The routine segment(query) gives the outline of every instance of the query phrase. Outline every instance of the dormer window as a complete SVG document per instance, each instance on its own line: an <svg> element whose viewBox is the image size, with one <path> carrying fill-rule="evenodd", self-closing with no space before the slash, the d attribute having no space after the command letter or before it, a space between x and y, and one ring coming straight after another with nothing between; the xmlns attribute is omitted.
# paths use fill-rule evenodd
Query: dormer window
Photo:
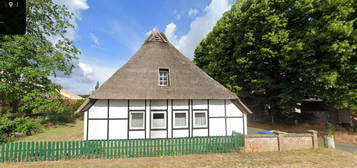
<svg viewBox="0 0 357 168"><path fill-rule="evenodd" d="M167 69L159 69L159 86L169 86L169 70Z"/></svg>
<svg viewBox="0 0 357 168"><path fill-rule="evenodd" d="M159 41L162 39L157 35L154 35L154 40Z"/></svg>

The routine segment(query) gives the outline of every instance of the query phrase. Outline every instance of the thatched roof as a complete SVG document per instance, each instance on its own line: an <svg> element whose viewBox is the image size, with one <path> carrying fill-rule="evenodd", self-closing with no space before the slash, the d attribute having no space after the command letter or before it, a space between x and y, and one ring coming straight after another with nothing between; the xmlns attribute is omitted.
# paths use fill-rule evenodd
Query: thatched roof
<svg viewBox="0 0 357 168"><path fill-rule="evenodd" d="M129 61L118 70L89 97L91 99L225 99L238 100L238 97L204 72L182 54L169 42L164 34L157 30L152 32L141 47ZM164 68L169 70L169 78L170 82L169 86L159 86L158 81L159 68Z"/></svg>

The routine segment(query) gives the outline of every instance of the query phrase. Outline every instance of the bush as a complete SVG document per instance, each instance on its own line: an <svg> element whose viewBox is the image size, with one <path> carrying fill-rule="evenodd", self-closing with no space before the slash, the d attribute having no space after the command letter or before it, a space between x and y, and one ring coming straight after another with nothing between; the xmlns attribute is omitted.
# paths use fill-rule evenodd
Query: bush
<svg viewBox="0 0 357 168"><path fill-rule="evenodd" d="M26 135L30 135L34 133L41 132L42 130L42 126L39 121L34 120L26 117L22 117L20 118L16 118L13 122L15 123L16 127L15 132L19 132L24 134Z"/></svg>
<svg viewBox="0 0 357 168"><path fill-rule="evenodd" d="M42 126L39 121L34 120L27 117L20 117L16 118L13 120L11 120L5 117L1 117L3 118L0 118L0 142L7 142L9 139L9 135L16 132L21 133L25 135L30 135L33 133L39 132L42 131Z"/></svg>
<svg viewBox="0 0 357 168"><path fill-rule="evenodd" d="M0 120L0 135L7 135L14 131L16 128L16 127L15 123L11 120L10 120L6 117L1 117Z"/></svg>
<svg viewBox="0 0 357 168"><path fill-rule="evenodd" d="M50 113L48 117L48 120L46 120L55 124L73 123L74 123L75 119L74 112L69 110L65 110L64 112L58 113Z"/></svg>
<svg viewBox="0 0 357 168"><path fill-rule="evenodd" d="M46 121L56 124L74 123L76 117L74 113L85 100L86 99L81 99L83 100L75 100L77 101L70 100L66 100L65 103L65 111L63 112L50 113L48 116L48 120Z"/></svg>

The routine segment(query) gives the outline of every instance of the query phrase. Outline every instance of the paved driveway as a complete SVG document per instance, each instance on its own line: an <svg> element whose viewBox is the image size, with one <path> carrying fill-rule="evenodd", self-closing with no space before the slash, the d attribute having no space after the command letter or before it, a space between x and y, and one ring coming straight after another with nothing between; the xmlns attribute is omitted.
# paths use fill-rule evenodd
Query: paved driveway
<svg viewBox="0 0 357 168"><path fill-rule="evenodd" d="M354 154L357 154L357 145L351 144L339 143L337 142L335 143L336 149L345 151L350 152ZM248 135L257 134L259 134L259 131L265 131L262 129L258 128L248 127ZM323 142L322 139L320 139L319 144L319 146L323 146Z"/></svg>

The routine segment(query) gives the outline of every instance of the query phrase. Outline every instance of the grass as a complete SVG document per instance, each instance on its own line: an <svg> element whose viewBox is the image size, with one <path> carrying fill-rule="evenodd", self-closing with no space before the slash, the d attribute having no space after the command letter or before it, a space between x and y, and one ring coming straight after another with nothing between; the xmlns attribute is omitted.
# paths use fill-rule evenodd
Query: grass
<svg viewBox="0 0 357 168"><path fill-rule="evenodd" d="M203 167L207 168L240 167L293 167L291 168L310 167L322 168L331 167L345 167L343 168L354 167L357 165L357 156L347 152L329 149L321 149L323 148L315 150L305 150L301 151L279 152L253 153L237 153L215 154L208 154L176 156L155 157L151 157L119 159L115 159L107 160L103 159L83 160L57 161L10 163L0 163L0 167L12 168L19 167L39 168L40 167L59 167L63 168L80 167L98 168L99 167L111 167L122 168L126 167L141 168L162 167L183 168Z"/></svg>
<svg viewBox="0 0 357 168"><path fill-rule="evenodd" d="M265 123L249 122L248 123L249 127L260 128L260 129L271 130L277 130L290 133L306 133L308 129L309 130L314 129L312 130L317 130L319 133L319 137L321 137L325 134L326 130L324 125L301 124L297 126L289 125L273 125ZM353 144L357 144L357 132L350 132L343 129L338 129L334 131L335 141L337 142Z"/></svg>
<svg viewBox="0 0 357 168"><path fill-rule="evenodd" d="M75 123L46 128L45 129L42 133L35 134L31 136L28 136L17 139L17 141L63 141L78 140L82 140L83 136L83 120L76 120Z"/></svg>

